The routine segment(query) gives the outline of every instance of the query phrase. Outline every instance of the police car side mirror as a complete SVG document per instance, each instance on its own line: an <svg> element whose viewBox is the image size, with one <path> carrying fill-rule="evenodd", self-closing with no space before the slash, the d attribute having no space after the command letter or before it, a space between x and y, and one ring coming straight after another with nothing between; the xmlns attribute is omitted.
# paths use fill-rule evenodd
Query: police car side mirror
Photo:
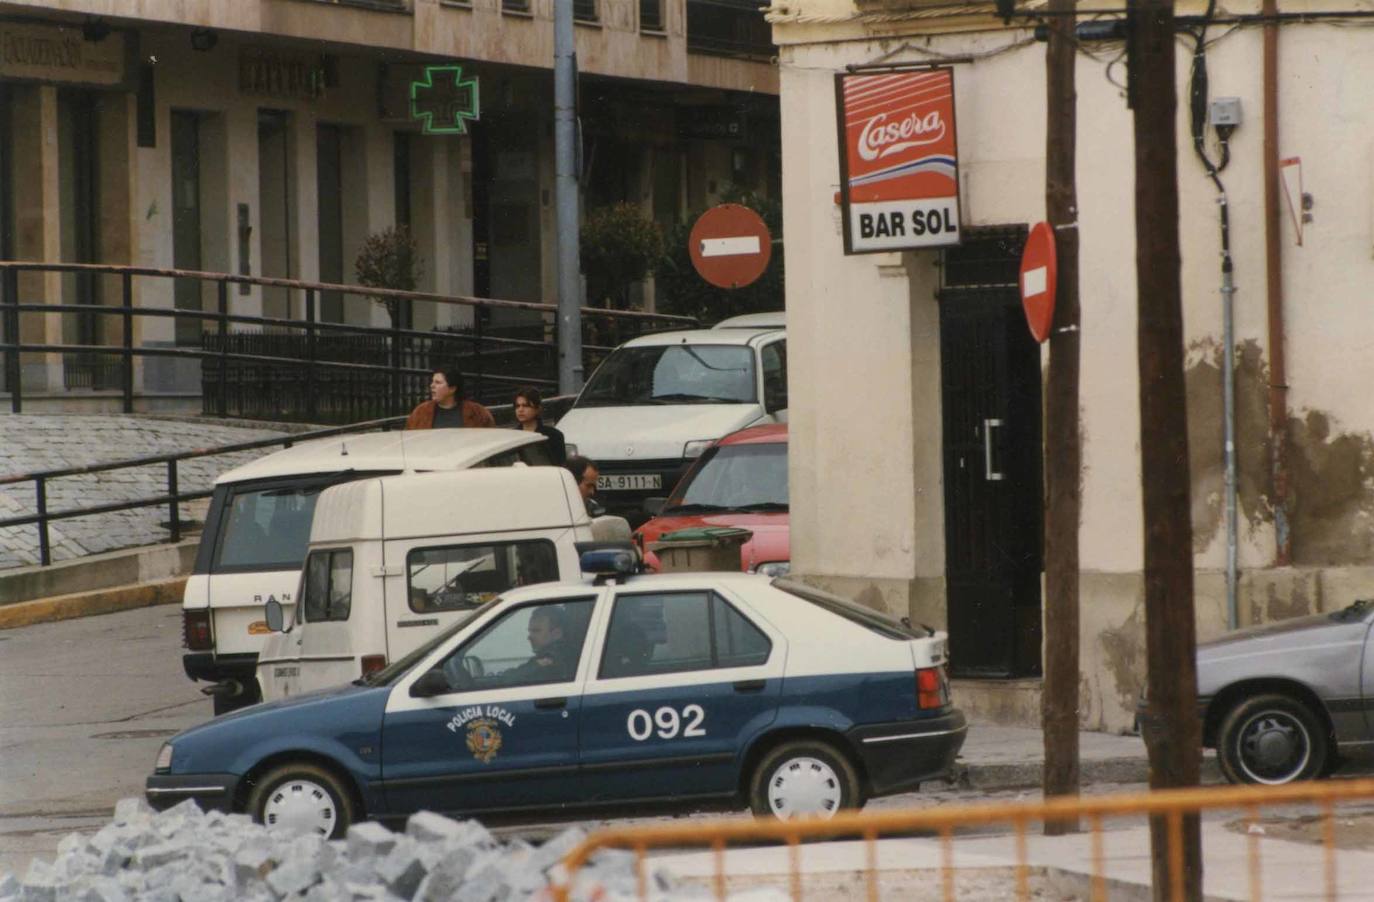
<svg viewBox="0 0 1374 902"><path fill-rule="evenodd" d="M265 619L268 629L274 632L279 632L283 631L284 623L284 616L282 607L279 601L274 598L265 603L264 608Z"/></svg>
<svg viewBox="0 0 1374 902"><path fill-rule="evenodd" d="M418 698L427 698L449 693L451 690L448 679L441 669L432 669L422 675L412 685L409 692L410 696Z"/></svg>

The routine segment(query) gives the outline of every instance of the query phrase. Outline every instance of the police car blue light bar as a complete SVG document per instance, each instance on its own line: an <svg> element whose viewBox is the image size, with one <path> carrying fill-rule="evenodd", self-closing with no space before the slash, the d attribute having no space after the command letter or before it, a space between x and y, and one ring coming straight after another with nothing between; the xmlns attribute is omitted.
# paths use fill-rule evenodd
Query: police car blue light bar
<svg viewBox="0 0 1374 902"><path fill-rule="evenodd" d="M638 555L631 547L622 547L618 548L603 548L584 551L580 557L581 570L585 573L602 574L630 575L636 573L639 567Z"/></svg>

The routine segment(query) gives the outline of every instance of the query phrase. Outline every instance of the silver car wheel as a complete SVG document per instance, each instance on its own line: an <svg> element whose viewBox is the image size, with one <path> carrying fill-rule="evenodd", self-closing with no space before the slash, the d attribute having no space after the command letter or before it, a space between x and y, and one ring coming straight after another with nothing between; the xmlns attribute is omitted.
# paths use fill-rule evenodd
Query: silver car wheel
<svg viewBox="0 0 1374 902"><path fill-rule="evenodd" d="M828 764L814 757L797 757L782 762L773 773L768 784L768 800L773 815L782 820L803 816L821 816L829 819L840 808L843 797L842 785L839 777Z"/></svg>
<svg viewBox="0 0 1374 902"><path fill-rule="evenodd" d="M328 838L333 834L337 815L335 801L327 787L308 779L298 778L285 780L274 788L263 803L262 822L270 829L282 829L299 834L313 834Z"/></svg>
<svg viewBox="0 0 1374 902"><path fill-rule="evenodd" d="M1245 721L1236 733L1236 759L1248 778L1257 783L1275 785L1289 782L1297 778L1307 767L1312 751L1311 739L1304 724L1288 712L1271 709L1257 711Z"/></svg>

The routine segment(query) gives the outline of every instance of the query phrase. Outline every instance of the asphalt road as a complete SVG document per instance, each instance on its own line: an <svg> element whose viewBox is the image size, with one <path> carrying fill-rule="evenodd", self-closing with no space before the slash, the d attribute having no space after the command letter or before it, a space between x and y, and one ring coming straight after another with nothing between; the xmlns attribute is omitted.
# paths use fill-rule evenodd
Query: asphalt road
<svg viewBox="0 0 1374 902"><path fill-rule="evenodd" d="M0 870L23 875L33 855L52 860L61 837L74 830L95 831L108 820L119 798L142 795L144 782L164 738L213 716L211 703L181 671L181 607L168 605L0 631Z"/></svg>

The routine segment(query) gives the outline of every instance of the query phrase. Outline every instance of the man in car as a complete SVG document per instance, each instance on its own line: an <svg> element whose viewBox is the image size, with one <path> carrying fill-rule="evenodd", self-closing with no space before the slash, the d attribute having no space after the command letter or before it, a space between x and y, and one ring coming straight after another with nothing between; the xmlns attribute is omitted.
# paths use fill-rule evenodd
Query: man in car
<svg viewBox="0 0 1374 902"><path fill-rule="evenodd" d="M595 464L587 458L579 455L574 455L569 457L564 465L572 474L577 483L579 491L589 516L596 517L606 513L602 504L594 497L597 487L599 471Z"/></svg>
<svg viewBox="0 0 1374 902"><path fill-rule="evenodd" d="M546 605L534 610L529 621L527 635L533 654L529 660L502 673L500 677L501 682L508 685L566 681L574 677L577 661L576 650L567 640L565 633L567 626L564 610L560 605Z"/></svg>

